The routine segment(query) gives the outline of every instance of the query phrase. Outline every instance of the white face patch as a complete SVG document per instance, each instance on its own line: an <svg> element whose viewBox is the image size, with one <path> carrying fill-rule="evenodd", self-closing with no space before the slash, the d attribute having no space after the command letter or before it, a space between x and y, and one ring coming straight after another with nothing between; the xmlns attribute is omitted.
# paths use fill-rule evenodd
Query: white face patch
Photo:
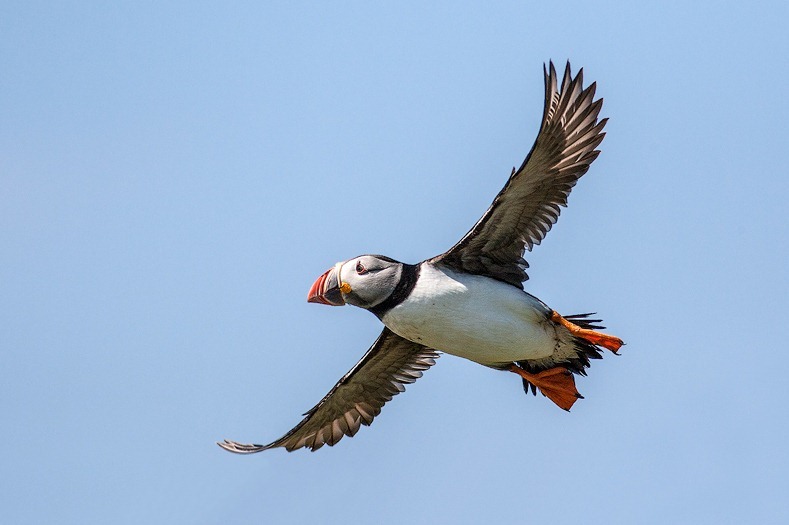
<svg viewBox="0 0 789 525"><path fill-rule="evenodd" d="M362 255L345 261L336 263L332 270L343 298L348 304L363 308L371 308L385 300L393 291L399 281L401 264L396 262L369 255ZM348 275L343 274L346 268L348 268Z"/></svg>

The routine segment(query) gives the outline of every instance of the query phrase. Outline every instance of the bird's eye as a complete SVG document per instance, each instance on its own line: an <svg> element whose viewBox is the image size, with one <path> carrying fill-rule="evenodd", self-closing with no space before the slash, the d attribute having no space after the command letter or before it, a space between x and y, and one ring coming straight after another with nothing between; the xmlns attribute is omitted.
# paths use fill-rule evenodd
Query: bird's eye
<svg viewBox="0 0 789 525"><path fill-rule="evenodd" d="M357 262L355 269L357 273L357 274L361 275L367 273L367 270L361 262Z"/></svg>

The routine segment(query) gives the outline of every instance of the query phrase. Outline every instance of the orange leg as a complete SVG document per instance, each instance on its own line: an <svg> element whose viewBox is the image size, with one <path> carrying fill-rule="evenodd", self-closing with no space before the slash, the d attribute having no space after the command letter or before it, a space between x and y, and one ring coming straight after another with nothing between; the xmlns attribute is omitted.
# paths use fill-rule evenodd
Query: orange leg
<svg viewBox="0 0 789 525"><path fill-rule="evenodd" d="M552 368L538 373L532 374L513 364L507 370L517 374L530 383L534 385L547 397L561 408L568 412L577 399L583 398L577 390L575 384L572 373L565 368L561 367Z"/></svg>
<svg viewBox="0 0 789 525"><path fill-rule="evenodd" d="M554 311L552 315L551 320L564 326L574 335L590 342L595 345L603 347L615 353L625 344L620 338L592 330L579 327L566 319Z"/></svg>

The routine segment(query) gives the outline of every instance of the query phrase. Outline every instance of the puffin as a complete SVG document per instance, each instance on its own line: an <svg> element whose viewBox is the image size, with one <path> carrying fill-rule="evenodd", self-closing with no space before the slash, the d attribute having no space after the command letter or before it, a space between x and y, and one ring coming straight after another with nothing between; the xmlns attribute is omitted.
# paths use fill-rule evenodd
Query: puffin
<svg viewBox="0 0 789 525"><path fill-rule="evenodd" d="M616 354L624 343L620 338L599 331L605 328L590 314L562 315L523 289L529 265L523 255L541 242L556 221L572 189L598 155L607 119L599 119L603 98L595 100L596 82L583 88L583 68L573 78L568 60L560 83L553 61L543 67L545 87L544 111L537 138L522 164L513 172L480 220L447 252L411 265L380 255L361 255L335 264L315 281L308 293L308 302L334 306L351 305L368 310L385 325L380 335L354 367L342 377L317 405L305 413L302 421L282 437L264 446L225 440L216 444L226 450L237 454L250 454L281 447L289 451L305 448L314 451L326 445L333 446L345 436L353 437L361 427L370 425L386 403L435 364L440 353L449 354L519 376L526 394L539 392L567 412L581 396L575 386L574 375L585 375L591 359L601 359L604 348Z"/></svg>

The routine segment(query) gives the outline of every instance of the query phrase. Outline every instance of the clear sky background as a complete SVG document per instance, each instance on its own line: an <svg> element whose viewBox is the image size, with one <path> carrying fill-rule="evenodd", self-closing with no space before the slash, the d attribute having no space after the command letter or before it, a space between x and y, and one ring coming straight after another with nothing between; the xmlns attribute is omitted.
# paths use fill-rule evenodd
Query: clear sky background
<svg viewBox="0 0 789 525"><path fill-rule="evenodd" d="M789 305L787 221L789 122L789 5L785 2L444 2L269 3L6 2L0 6L0 315L0 520L4 523L785 523L789 520L787 335ZM380 331L379 321L363 310L306 304L311 282L336 261L371 251L414 263L448 249L477 220L535 140L543 105L542 63L569 59L597 84L609 122L601 155L575 189L556 227L532 254L528 290L562 313L598 311L611 331L628 342L620 357L608 355L576 383L586 398L566 414L544 398L523 395L519 379L448 355L387 406L371 428L315 453L275 450L249 457L229 455L213 443L222 438L265 443L282 435L358 360Z"/></svg>

